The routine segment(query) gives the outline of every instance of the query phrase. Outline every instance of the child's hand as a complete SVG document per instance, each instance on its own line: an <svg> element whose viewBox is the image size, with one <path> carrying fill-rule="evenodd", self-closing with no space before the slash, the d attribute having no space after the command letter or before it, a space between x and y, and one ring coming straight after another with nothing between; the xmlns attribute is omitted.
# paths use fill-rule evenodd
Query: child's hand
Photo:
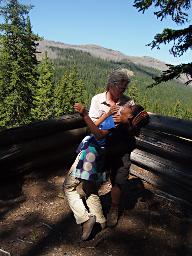
<svg viewBox="0 0 192 256"><path fill-rule="evenodd" d="M115 123L115 124L119 124L121 121L121 116L117 114L115 114L114 116L113 114L113 119Z"/></svg>
<svg viewBox="0 0 192 256"><path fill-rule="evenodd" d="M111 106L109 111L108 114L111 115L117 113L120 108L120 106L114 105L115 106Z"/></svg>
<svg viewBox="0 0 192 256"><path fill-rule="evenodd" d="M74 106L74 110L84 116L85 115L87 114L87 111L85 107L80 103L75 103Z"/></svg>

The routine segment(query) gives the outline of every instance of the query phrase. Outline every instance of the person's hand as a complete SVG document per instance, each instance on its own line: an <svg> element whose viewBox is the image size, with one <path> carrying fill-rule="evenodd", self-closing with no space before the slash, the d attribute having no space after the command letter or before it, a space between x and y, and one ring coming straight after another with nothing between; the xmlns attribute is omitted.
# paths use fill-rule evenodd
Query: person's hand
<svg viewBox="0 0 192 256"><path fill-rule="evenodd" d="M115 124L119 124L121 121L121 116L119 114L115 114L114 116L113 114L113 119L115 123Z"/></svg>
<svg viewBox="0 0 192 256"><path fill-rule="evenodd" d="M108 115L112 115L116 113L117 113L120 108L120 106L114 105L112 106L111 106L108 112Z"/></svg>
<svg viewBox="0 0 192 256"><path fill-rule="evenodd" d="M75 103L74 106L74 110L79 113L83 116L84 116L88 114L86 109L85 106L80 103Z"/></svg>

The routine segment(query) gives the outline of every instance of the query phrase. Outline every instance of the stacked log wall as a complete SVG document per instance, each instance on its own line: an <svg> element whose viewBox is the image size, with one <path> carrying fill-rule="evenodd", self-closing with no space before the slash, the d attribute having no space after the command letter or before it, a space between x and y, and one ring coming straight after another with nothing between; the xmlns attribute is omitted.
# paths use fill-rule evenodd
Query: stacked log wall
<svg viewBox="0 0 192 256"><path fill-rule="evenodd" d="M150 123L141 130L140 134L136 139L136 147L131 154L132 165L130 171L131 174L138 177L158 191L160 191L166 195L183 200L192 205L192 121L183 120L171 117L162 116L150 113ZM68 115L60 118L33 123L33 124L0 132L0 177L1 181L8 179L13 179L18 175L24 175L29 172L42 169L46 169L49 165L58 168L65 168L66 161L73 155L75 155L75 150L78 144L87 133L87 129L85 123L79 115Z"/></svg>

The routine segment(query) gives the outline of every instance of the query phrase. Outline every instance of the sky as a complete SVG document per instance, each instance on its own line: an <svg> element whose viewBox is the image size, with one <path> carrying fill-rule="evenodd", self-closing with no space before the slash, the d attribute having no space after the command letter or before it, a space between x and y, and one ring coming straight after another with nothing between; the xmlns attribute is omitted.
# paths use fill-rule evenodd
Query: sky
<svg viewBox="0 0 192 256"><path fill-rule="evenodd" d="M153 49L145 45L151 42L156 34L162 32L164 28L181 29L183 26L177 26L170 18L166 18L166 20L160 21L153 14L152 8L143 14L133 7L133 0L47 0L20 0L21 3L34 5L29 14L32 26L33 32L44 38L44 39L76 45L85 44L95 44L110 49L117 50L129 56L150 56L165 62L173 64L186 63L191 62L192 57L192 53L189 51L181 57L177 58L173 57L169 52L171 45L162 45L159 50Z"/></svg>

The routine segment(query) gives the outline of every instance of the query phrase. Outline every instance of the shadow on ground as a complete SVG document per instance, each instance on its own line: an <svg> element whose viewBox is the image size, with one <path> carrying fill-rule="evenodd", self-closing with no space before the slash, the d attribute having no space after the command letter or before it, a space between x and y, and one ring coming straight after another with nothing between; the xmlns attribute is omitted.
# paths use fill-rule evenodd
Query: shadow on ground
<svg viewBox="0 0 192 256"><path fill-rule="evenodd" d="M108 228L102 231L98 223L94 228L89 241L83 242L80 241L81 231L81 227L76 224L62 192L62 187L64 172L61 170L56 173L50 173L46 176L36 175L30 175L23 180L22 191L22 196L9 200L1 200L0 203L1 208L0 212L1 216L0 227L0 249L4 250L15 256L30 256L35 255L50 256L54 255L79 256L101 255L112 256L122 255L137 256L144 255L169 256L178 255L187 256L192 255L192 220L184 217L175 216L169 210L170 206L168 202L162 206L161 202L157 200L151 191L147 190L140 179L134 178L127 181L122 198L120 216L118 225L113 229ZM101 199L105 215L108 213L110 205L110 191L101 196Z"/></svg>

